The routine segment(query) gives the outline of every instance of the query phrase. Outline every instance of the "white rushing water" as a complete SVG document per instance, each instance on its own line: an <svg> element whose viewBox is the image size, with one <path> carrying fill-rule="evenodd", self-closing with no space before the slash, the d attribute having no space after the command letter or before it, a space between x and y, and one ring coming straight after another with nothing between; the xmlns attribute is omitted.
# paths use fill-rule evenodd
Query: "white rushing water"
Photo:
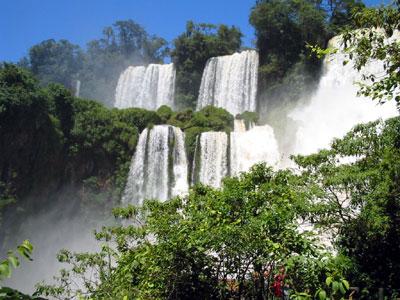
<svg viewBox="0 0 400 300"><path fill-rule="evenodd" d="M180 129L169 125L160 125L154 126L151 130L146 129L141 133L137 147L136 153L133 157L124 194L121 202L127 204L137 204L141 205L144 199L156 199L164 201L174 196L183 194L188 191L187 170L187 162L184 144L184 135Z"/></svg>
<svg viewBox="0 0 400 300"><path fill-rule="evenodd" d="M353 83L361 81L361 74L354 69L352 63L344 65L345 55L340 52L333 54L327 56L324 61L324 74L321 79L317 90L310 100L309 104L300 106L291 113L289 117L298 122L298 128L293 153L308 154L329 146L333 138L341 137L355 125L359 123L363 123L381 118L388 118L398 115L394 101L381 105L376 102L364 97L356 97L358 86ZM368 73L378 74L382 74L382 63L376 62L370 62L365 71ZM335 37L330 42L330 47L340 48L340 37Z"/></svg>
<svg viewBox="0 0 400 300"><path fill-rule="evenodd" d="M238 123L243 123L240 125L235 123L235 131L230 134L230 175L233 176L237 175L241 172L248 171L254 164L264 162L273 167L278 167L280 156L278 148L278 144L272 127L268 125L250 127L250 129L246 131L244 122L241 120L234 120Z"/></svg>
<svg viewBox="0 0 400 300"><path fill-rule="evenodd" d="M138 107L151 110L155 110L163 105L174 106L175 69L173 63L168 64L151 64L146 67L144 66L130 66L120 75L116 89L115 96L115 107L120 108Z"/></svg>
<svg viewBox="0 0 400 300"><path fill-rule="evenodd" d="M208 105L212 105L224 108L234 115L247 111L256 111L257 81L258 68L259 60L258 53L254 50L247 50L236 54L218 57L214 57L208 60L203 73L197 104L197 110L198 110Z"/></svg>
<svg viewBox="0 0 400 300"><path fill-rule="evenodd" d="M196 151L193 170L194 183L198 182L215 187L219 187L223 178L228 175L228 135L224 132L203 132L200 136Z"/></svg>
<svg viewBox="0 0 400 300"><path fill-rule="evenodd" d="M222 180L225 176L235 176L250 169L254 164L264 162L273 167L278 167L280 157L277 142L274 135L273 129L269 125L257 126L253 124L249 124L247 131L244 120L235 120L234 127L234 132L231 132L228 140L228 135L223 132L206 132L201 134L196 149L192 178L193 183L200 182L215 187L220 187Z"/></svg>

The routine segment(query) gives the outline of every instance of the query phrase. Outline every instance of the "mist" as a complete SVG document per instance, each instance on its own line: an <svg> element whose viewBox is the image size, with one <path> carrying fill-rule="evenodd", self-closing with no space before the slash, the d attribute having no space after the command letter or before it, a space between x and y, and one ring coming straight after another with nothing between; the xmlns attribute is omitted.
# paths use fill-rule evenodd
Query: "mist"
<svg viewBox="0 0 400 300"><path fill-rule="evenodd" d="M30 294L35 291L35 285L40 282L44 281L48 284L54 282L53 276L58 275L60 268L68 268L67 265L59 263L57 259L57 253L62 249L67 249L73 252L94 252L100 249L99 245L94 236L94 230L99 230L103 226L112 224L113 220L111 212L107 213L99 209L85 209L79 206L79 201L76 195L76 191L71 188L64 188L61 192L52 197L55 201L50 201L39 213L32 214L25 218L20 220L19 229L9 233L10 237L4 246L8 249L15 249L18 244L27 239L33 244L34 248L32 256L33 261L21 260L21 264L18 268L14 270L10 279L5 280L4 284L11 287Z"/></svg>

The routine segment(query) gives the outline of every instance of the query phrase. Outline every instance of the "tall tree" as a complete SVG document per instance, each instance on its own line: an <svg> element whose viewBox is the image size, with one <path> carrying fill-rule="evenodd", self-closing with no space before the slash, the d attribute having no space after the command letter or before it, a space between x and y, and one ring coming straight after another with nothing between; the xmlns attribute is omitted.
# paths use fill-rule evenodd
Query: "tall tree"
<svg viewBox="0 0 400 300"><path fill-rule="evenodd" d="M29 55L28 64L33 73L37 76L41 84L46 85L51 82L55 82L60 83L71 89L74 85L74 76L82 69L83 53L79 46L70 43L69 41L65 40L56 41L51 39L42 42L32 47L29 51Z"/></svg>
<svg viewBox="0 0 400 300"><path fill-rule="evenodd" d="M308 54L307 44L313 44L324 45L327 37L327 33L326 14L318 1L302 0L263 0L258 2L251 11L250 22L255 28L257 40L257 46L260 52L260 81L262 89L274 82L281 80L293 66ZM311 63L316 63L312 59Z"/></svg>
<svg viewBox="0 0 400 300"><path fill-rule="evenodd" d="M176 87L176 100L181 107L195 107L196 102L201 81L202 73L208 59L215 56L231 54L240 49L242 34L239 29L233 26L229 27L225 25L218 26L210 24L196 24L189 20L186 26L186 31L179 36L174 41L175 48L172 52L172 58L176 65L177 70Z"/></svg>

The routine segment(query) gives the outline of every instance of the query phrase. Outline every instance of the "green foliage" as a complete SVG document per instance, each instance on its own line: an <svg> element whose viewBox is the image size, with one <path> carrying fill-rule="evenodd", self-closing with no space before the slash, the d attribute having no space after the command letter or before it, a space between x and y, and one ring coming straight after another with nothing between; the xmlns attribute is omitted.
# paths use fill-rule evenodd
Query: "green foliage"
<svg viewBox="0 0 400 300"><path fill-rule="evenodd" d="M229 132L233 130L233 116L224 109L211 106L207 106L199 111L194 112L191 110L185 110L181 112L178 112L171 116L170 120L168 120L168 124L179 127L185 131L185 144L189 161L189 163L193 161L196 144L196 138L200 133L208 131L222 131Z"/></svg>
<svg viewBox="0 0 400 300"><path fill-rule="evenodd" d="M258 1L256 6L252 9L250 17L250 23L255 27L257 39L257 45L260 55L260 67L259 71L261 88L262 90L272 83L277 82L283 78L293 66L309 53L306 46L307 43L313 44L324 45L327 35L326 13L318 3L314 1L300 0L290 0L284 1L275 0L271 1ZM312 58L303 60L305 64L319 64Z"/></svg>
<svg viewBox="0 0 400 300"><path fill-rule="evenodd" d="M9 233L17 230L20 222L25 216L39 211L58 199L60 189L65 186L71 187L70 198L71 203L78 203L81 213L92 210L108 211L118 202L126 181L130 161L135 149L139 132L150 123L160 123L160 118L157 113L140 109L110 110L96 102L72 97L70 91L60 85L52 84L45 88L40 87L32 75L23 69L11 64L3 64L0 69L0 150L0 200L1 214L7 209L7 218L2 218L5 226L2 226L1 245Z"/></svg>
<svg viewBox="0 0 400 300"><path fill-rule="evenodd" d="M168 52L167 44L165 40L159 37L150 35L138 24L131 20L116 21L113 25L103 29L103 35L100 39L89 42L85 51L65 40L56 41L51 39L42 42L32 47L29 52L29 56L21 60L20 65L29 69L37 76L41 84L45 86L50 83L59 83L71 90L75 89L76 80L80 80L82 84L80 93L84 98L96 99L109 106L113 105L115 89L119 75L127 66L161 62Z"/></svg>
<svg viewBox="0 0 400 300"><path fill-rule="evenodd" d="M56 41L53 39L42 41L42 42L30 48L29 53L29 58L27 64L31 71L35 74L42 85L45 86L52 82L54 82L62 84L68 88L73 88L74 84L73 80L76 75L81 70L84 57L83 51L81 50L79 46L71 44L69 41L65 40Z"/></svg>
<svg viewBox="0 0 400 300"><path fill-rule="evenodd" d="M340 251L351 259L352 267L347 276L355 285L366 288L378 287L389 287L393 289L400 289L399 283L396 278L399 271L400 262L397 254L400 246L399 216L400 216L399 166L400 150L400 117L395 117L384 122L379 121L357 126L342 139L334 141L331 150L323 150L316 154L305 157L299 155L294 159L303 168L303 175L310 190L318 200L314 205L314 221L325 228L330 228L338 232L337 245Z"/></svg>
<svg viewBox="0 0 400 300"><path fill-rule="evenodd" d="M10 278L12 273L12 268L16 268L20 265L20 261L18 256L13 251L9 251L6 259L0 262L0 281L6 278ZM28 260L32 260L31 255L33 250L33 246L28 240L24 240L21 244L17 246L17 252L21 258L27 259ZM1 289L0 292L0 298L3 299L1 296Z"/></svg>
<svg viewBox="0 0 400 300"><path fill-rule="evenodd" d="M399 30L400 24L399 4L396 2L393 6L389 6L376 8L365 8L354 15L355 23L359 30L349 30L343 33L344 50L347 52L349 60L353 62L356 69L362 72L367 64L372 60L381 62L384 68L384 72L377 74L363 74L363 81L359 83L360 87L359 94L376 100L380 103L384 103L388 101L395 100L398 107L400 107L400 96L399 92L400 72L400 43L397 36L396 30Z"/></svg>
<svg viewBox="0 0 400 300"><path fill-rule="evenodd" d="M58 170L43 168L54 163L54 160L59 160L63 146L62 133L59 120L50 114L49 95L45 90L39 88L34 78L27 72L13 65L6 64L0 68L0 133L1 141L0 150L1 156L0 161L1 179L4 190L8 198L15 196L14 191L18 195L25 195L35 187L44 187L53 176L58 176Z"/></svg>
<svg viewBox="0 0 400 300"><path fill-rule="evenodd" d="M334 35L338 34L344 28L349 28L355 27L355 21L353 16L363 9L366 5L360 0L329 0L328 3L329 6L328 9L330 15L329 26L330 31Z"/></svg>
<svg viewBox="0 0 400 300"><path fill-rule="evenodd" d="M239 29L233 26L229 27L225 25L216 26L211 24L196 24L189 20L186 26L186 31L179 36L174 41L174 48L171 54L173 60L176 65L177 70L176 81L176 101L179 107L184 108L193 108L195 107L203 71L208 59L212 57L231 54L239 50L241 43L241 39L242 35Z"/></svg>
<svg viewBox="0 0 400 300"><path fill-rule="evenodd" d="M225 179L223 188L219 190L200 185L195 186L186 199L175 198L167 202L147 201L143 207L133 207L119 208L114 211L116 216L131 219L131 225L106 228L96 236L117 246L115 251L106 246L98 253L73 255L68 252L61 253L61 260L70 263L72 268L62 271L57 286L42 285L38 290L41 294L57 296L61 299L67 299L73 295L86 295L90 299L120 298L124 297L140 299L178 299L253 298L272 295L271 285L275 276L290 259L300 256L311 259L318 257L318 251L309 232L300 233L297 229L299 219L304 215L306 202L304 191L298 178L288 171L275 172L263 165L256 165L250 172L239 177ZM92 267L100 270L94 282L86 286L86 290L76 290L69 284L70 280L89 280L86 276ZM115 261L114 265L109 263L110 255Z"/></svg>
<svg viewBox="0 0 400 300"><path fill-rule="evenodd" d="M157 109L157 114L160 118L162 123L164 123L164 124L172 117L173 113L172 109L169 107L165 105L162 106Z"/></svg>
<svg viewBox="0 0 400 300"><path fill-rule="evenodd" d="M6 287L1 287L0 290L0 299L5 300L46 300L46 299L39 297L34 297L27 295L24 294L16 290Z"/></svg>
<svg viewBox="0 0 400 300"><path fill-rule="evenodd" d="M247 129L248 128L249 130L250 124L256 125L258 123L259 117L258 113L256 112L252 112L246 111L238 115L234 118L244 120Z"/></svg>

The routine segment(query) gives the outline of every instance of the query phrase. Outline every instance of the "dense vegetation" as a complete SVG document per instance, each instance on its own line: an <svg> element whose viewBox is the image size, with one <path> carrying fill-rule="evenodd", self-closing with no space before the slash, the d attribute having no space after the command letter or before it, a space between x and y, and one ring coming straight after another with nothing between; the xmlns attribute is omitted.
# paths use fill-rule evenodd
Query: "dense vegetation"
<svg viewBox="0 0 400 300"><path fill-rule="evenodd" d="M309 299L316 294L319 300L329 295L335 299L341 298L350 287L345 278L362 289L361 295L366 298L374 297L378 287L384 287L394 296L400 287L397 277L400 265L397 254L400 249L400 231L398 225L400 213L399 197L400 117L383 122L379 121L357 126L342 139L334 141L332 148L312 155L295 157L301 172L296 173L286 170L275 172L263 165L255 165L251 171L236 178L226 178L221 190L197 184L186 198L174 198L167 202L147 201L143 207L131 207L114 209L115 217L131 219L130 225L109 227L97 233L97 237L107 243L101 252L77 254L66 251L60 253L59 260L72 265L70 271L62 272L57 286L41 285L39 293L68 299L77 295L89 295L93 299L127 298L137 299L270 299L274 296L279 298L283 292L292 294L295 299ZM331 232L338 254L336 258L328 255L314 234L320 231ZM85 289L75 289L68 283L72 280L84 283ZM100 272L94 279L86 276L92 269ZM299 224L303 224L307 230L298 231ZM306 225L313 224L314 230Z"/></svg>
<svg viewBox="0 0 400 300"><path fill-rule="evenodd" d="M250 13L250 22L255 28L257 40L257 47L260 53L259 83L260 89L260 94L265 93L270 100L284 101L287 97L294 101L307 92L309 87L318 79L321 60L310 51L310 45L325 47L329 39L345 28L354 26L353 13L363 8L364 4L358 0L339 0L325 1L291 0L286 1L274 0L259 0ZM266 100L261 96L261 104Z"/></svg>
<svg viewBox="0 0 400 300"><path fill-rule="evenodd" d="M233 117L223 109L207 107L197 113L190 110L174 113L169 107L162 107L156 112L135 108L120 110L107 108L97 102L73 97L70 91L60 85L52 84L45 88L41 87L31 74L15 65L5 64L0 69L0 138L2 142L0 146L0 174L1 207L8 206L7 215L16 214L12 219L7 219L4 227L10 229L19 218L32 213L45 207L49 201L55 201L55 195L62 187L70 186L77 192L71 195L79 199L86 205L102 206L105 212L117 203L125 183L130 161L135 149L139 134L144 128L155 124L168 123L182 128L185 132L189 153L193 153L196 135L203 131L216 130L231 131L233 124Z"/></svg>

